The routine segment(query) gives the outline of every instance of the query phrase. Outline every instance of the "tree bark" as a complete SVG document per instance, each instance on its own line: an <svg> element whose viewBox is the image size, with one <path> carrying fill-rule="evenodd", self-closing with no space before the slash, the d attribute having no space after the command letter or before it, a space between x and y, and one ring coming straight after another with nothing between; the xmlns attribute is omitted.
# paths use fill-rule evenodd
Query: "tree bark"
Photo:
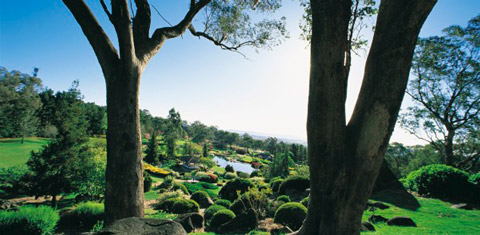
<svg viewBox="0 0 480 235"><path fill-rule="evenodd" d="M347 126L345 118L345 103L347 83L345 76L345 49L347 45L347 34L351 3L351 0L312 0L312 29L310 85L307 124L309 166L311 177L311 187L308 214L302 227L296 234L359 234L360 223L364 208L374 186L390 136L393 130L406 86L413 53L420 29L429 13L437 0L407 0L403 1L385 0L381 2L375 34L367 61L363 83L352 118Z"/></svg>
<svg viewBox="0 0 480 235"><path fill-rule="evenodd" d="M51 203L51 207L54 208L58 207L57 206L57 196L55 195L50 196L52 197Z"/></svg>
<svg viewBox="0 0 480 235"><path fill-rule="evenodd" d="M454 166L455 168L453 149L453 142L455 134L455 130L447 130L448 132L445 141L445 164L449 165L450 166Z"/></svg>
<svg viewBox="0 0 480 235"><path fill-rule="evenodd" d="M144 217L143 178L143 169L141 147L141 141L138 94L142 69L130 64L130 66L117 66L117 72L110 77L106 77L107 89L107 101L108 117L107 140L107 158L105 208L105 223L108 224L118 219L129 217Z"/></svg>

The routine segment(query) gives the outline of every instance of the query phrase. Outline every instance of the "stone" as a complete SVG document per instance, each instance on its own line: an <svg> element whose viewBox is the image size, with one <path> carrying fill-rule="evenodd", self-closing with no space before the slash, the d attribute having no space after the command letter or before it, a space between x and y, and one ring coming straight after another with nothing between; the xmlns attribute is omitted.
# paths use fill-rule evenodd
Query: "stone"
<svg viewBox="0 0 480 235"><path fill-rule="evenodd" d="M0 199L0 210L13 210L20 206L20 204L6 200Z"/></svg>
<svg viewBox="0 0 480 235"><path fill-rule="evenodd" d="M472 210L474 208L469 204L465 203L461 203L459 204L455 204L451 206L451 208L456 209Z"/></svg>
<svg viewBox="0 0 480 235"><path fill-rule="evenodd" d="M401 216L397 216L387 221L387 225L392 226L402 226L417 227L416 223L410 218L409 217Z"/></svg>
<svg viewBox="0 0 480 235"><path fill-rule="evenodd" d="M187 235L187 233L180 223L170 220L157 219L151 218L146 218L130 217L128 218L120 219L107 226L95 235L110 235L114 234L121 235L130 235L134 234L139 235Z"/></svg>
<svg viewBox="0 0 480 235"><path fill-rule="evenodd" d="M368 221L374 224L379 223L384 223L388 221L388 219L382 216L378 215L371 215L368 219Z"/></svg>
<svg viewBox="0 0 480 235"><path fill-rule="evenodd" d="M175 222L177 222L181 224L187 233L189 233L195 230L195 229L199 229L203 227L203 223L204 219L203 216L197 213L189 213L185 214L180 214L175 220Z"/></svg>
<svg viewBox="0 0 480 235"><path fill-rule="evenodd" d="M367 222L362 222L360 226L360 231L376 231L374 226L371 223Z"/></svg>
<svg viewBox="0 0 480 235"><path fill-rule="evenodd" d="M254 210L249 208L246 212L242 213L234 218L234 219L222 225L217 229L218 233L244 233L253 230L257 227L258 223L258 219Z"/></svg>

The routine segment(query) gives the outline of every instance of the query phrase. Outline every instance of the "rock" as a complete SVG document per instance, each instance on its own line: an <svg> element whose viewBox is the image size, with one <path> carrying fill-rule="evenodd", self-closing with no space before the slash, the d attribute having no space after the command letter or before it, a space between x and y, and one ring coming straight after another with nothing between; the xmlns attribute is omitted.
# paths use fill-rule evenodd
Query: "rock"
<svg viewBox="0 0 480 235"><path fill-rule="evenodd" d="M451 208L456 209L472 210L473 208L472 206L466 203L461 203L459 204L455 204L451 206Z"/></svg>
<svg viewBox="0 0 480 235"><path fill-rule="evenodd" d="M118 220L109 225L96 234L99 235L110 235L114 234L123 235L130 235L134 234L143 235L188 235L182 225L174 221L170 220L155 219L151 218L145 218L131 217Z"/></svg>
<svg viewBox="0 0 480 235"><path fill-rule="evenodd" d="M372 208L377 208L382 210L384 209L388 209L389 207L389 206L381 202L378 202L368 201L366 206L371 208L374 207Z"/></svg>
<svg viewBox="0 0 480 235"><path fill-rule="evenodd" d="M387 221L387 225L392 226L402 226L417 227L417 226L413 220L411 218L403 216L397 216Z"/></svg>
<svg viewBox="0 0 480 235"><path fill-rule="evenodd" d="M220 233L244 233L252 230L256 228L258 224L258 219L254 210L252 209L248 209L247 211L237 216L232 220L220 226L217 230Z"/></svg>
<svg viewBox="0 0 480 235"><path fill-rule="evenodd" d="M379 223L384 223L388 221L388 219L382 216L378 215L371 215L368 219L368 221L374 224Z"/></svg>
<svg viewBox="0 0 480 235"><path fill-rule="evenodd" d="M362 222L360 226L360 231L376 231L374 226L371 223L367 222Z"/></svg>
<svg viewBox="0 0 480 235"><path fill-rule="evenodd" d="M203 227L203 223L204 219L203 216L197 213L189 213L185 214L182 214L178 215L177 219L175 219L175 222L177 222L181 224L188 234L189 233L193 231L193 230L198 229Z"/></svg>

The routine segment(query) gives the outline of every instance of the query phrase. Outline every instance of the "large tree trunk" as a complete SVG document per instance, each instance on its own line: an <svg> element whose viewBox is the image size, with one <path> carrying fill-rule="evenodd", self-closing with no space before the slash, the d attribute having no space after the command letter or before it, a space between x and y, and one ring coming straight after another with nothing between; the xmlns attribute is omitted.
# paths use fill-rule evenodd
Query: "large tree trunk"
<svg viewBox="0 0 480 235"><path fill-rule="evenodd" d="M453 147L453 143L455 132L455 130L448 130L447 136L445 142L445 164L446 164L450 166L455 166L454 160Z"/></svg>
<svg viewBox="0 0 480 235"><path fill-rule="evenodd" d="M345 64L345 48L347 48L347 30L350 17L351 0L312 0L312 31L310 88L307 123L308 151L311 180L310 198L307 218L297 234L358 234L363 210L372 190L394 127L406 86L413 52L421 26L437 0L407 0L403 1L385 0L381 3L374 37L365 70L364 80L354 112L348 126L345 122L345 103L347 83L345 76L347 70Z"/></svg>
<svg viewBox="0 0 480 235"><path fill-rule="evenodd" d="M106 180L105 211L106 225L121 218L132 217L144 217L143 178L143 169L141 147L141 140L139 118L139 104L138 99L140 78L142 69L136 68L133 66L118 66L118 70L111 77L107 77L106 81L107 85L107 100L108 118L107 141L107 159Z"/></svg>

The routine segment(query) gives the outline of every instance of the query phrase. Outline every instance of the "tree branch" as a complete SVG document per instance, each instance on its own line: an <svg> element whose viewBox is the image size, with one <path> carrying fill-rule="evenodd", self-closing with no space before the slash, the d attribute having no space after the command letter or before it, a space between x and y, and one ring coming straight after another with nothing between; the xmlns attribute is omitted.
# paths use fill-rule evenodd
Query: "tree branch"
<svg viewBox="0 0 480 235"><path fill-rule="evenodd" d="M111 0L112 8L112 12L113 24L116 31L119 44L120 52L120 58L123 63L132 63L136 62L137 58L135 54L135 50L133 38L133 34L131 25L132 23L130 17L129 9L128 5L127 0Z"/></svg>
<svg viewBox="0 0 480 235"><path fill-rule="evenodd" d="M63 0L64 3L68 8L80 26L84 34L91 45L97 57L100 64L105 77L109 77L109 75L113 72L114 68L111 66L118 63L119 59L117 51L91 11L83 0Z"/></svg>
<svg viewBox="0 0 480 235"><path fill-rule="evenodd" d="M135 17L133 19L133 34L135 47L137 55L139 58L144 54L142 51L145 43L149 38L149 32L151 24L151 12L150 5L148 0L135 0L135 2L137 9Z"/></svg>

